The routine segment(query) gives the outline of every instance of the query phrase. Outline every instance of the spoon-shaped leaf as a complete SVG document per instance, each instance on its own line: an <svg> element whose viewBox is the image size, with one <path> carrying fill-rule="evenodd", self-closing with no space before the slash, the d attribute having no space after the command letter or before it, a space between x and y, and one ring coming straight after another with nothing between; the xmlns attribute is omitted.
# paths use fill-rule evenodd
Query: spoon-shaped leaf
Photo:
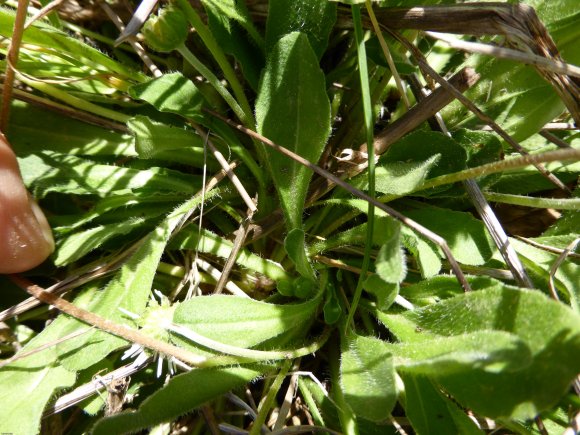
<svg viewBox="0 0 580 435"><path fill-rule="evenodd" d="M256 106L257 131L263 135L314 163L319 159L330 132L330 105L326 90L325 77L318 64L318 60L306 36L298 32L293 32L280 39L275 45L269 57L259 90ZM278 191L289 229L301 227L301 220L306 194L312 171L269 148L266 152L274 183Z"/></svg>

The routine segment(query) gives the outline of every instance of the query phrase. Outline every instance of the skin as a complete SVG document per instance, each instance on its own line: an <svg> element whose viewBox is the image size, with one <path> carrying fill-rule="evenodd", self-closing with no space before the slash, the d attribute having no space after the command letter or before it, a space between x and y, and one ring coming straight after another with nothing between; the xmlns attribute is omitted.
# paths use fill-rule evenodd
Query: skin
<svg viewBox="0 0 580 435"><path fill-rule="evenodd" d="M16 158L5 137L0 132L0 274L17 273L32 269L44 261L54 251L54 242L49 224L39 207L28 193L23 183Z"/></svg>

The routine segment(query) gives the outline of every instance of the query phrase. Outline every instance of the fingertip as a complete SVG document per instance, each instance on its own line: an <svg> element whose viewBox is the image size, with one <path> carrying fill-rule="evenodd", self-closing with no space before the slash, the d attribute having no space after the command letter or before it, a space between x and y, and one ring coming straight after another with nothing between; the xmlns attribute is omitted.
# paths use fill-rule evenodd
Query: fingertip
<svg viewBox="0 0 580 435"><path fill-rule="evenodd" d="M18 167L16 157L3 137L0 135L0 273L20 273L35 267L42 263L54 251L54 241L50 227L44 215L34 200L28 193L23 184Z"/></svg>

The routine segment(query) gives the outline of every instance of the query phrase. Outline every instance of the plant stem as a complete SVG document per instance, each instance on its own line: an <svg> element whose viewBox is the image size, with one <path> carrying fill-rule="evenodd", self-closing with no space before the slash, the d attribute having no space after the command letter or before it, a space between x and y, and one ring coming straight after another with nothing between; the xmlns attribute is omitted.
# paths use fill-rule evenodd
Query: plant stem
<svg viewBox="0 0 580 435"><path fill-rule="evenodd" d="M551 208L561 210L580 210L580 198L547 198L506 194L491 192L484 192L484 196L490 201L495 202L529 207L538 208Z"/></svg>
<svg viewBox="0 0 580 435"><path fill-rule="evenodd" d="M374 30L377 37L394 79L398 90L401 96L401 98L406 110L410 109L410 103L406 93L400 76L397 70L393 59L387 44L380 29L380 27L373 10L372 5L370 0L366 0L365 5ZM357 24L355 22L355 34Z"/></svg>
<svg viewBox="0 0 580 435"><path fill-rule="evenodd" d="M356 417L345 400L341 386L340 377L340 367L339 365L341 360L339 353L340 345L337 341L331 349L332 354L330 358L331 382L334 387L331 392L338 411L338 415L344 435L358 435L358 428L356 422ZM347 328L346 324L344 329Z"/></svg>
<svg viewBox="0 0 580 435"><path fill-rule="evenodd" d="M541 163L560 161L576 160L580 159L580 149L576 148L567 148L535 154L529 154L518 157L491 163L450 174L447 174L437 177L428 180L416 188L413 192L429 189L443 185L450 184L468 179L475 178L499 172L507 171Z"/></svg>
<svg viewBox="0 0 580 435"><path fill-rule="evenodd" d="M6 69L2 92L2 106L0 110L0 132L6 132L8 125L11 104L11 100L16 69L16 65L18 60L24 25L26 18L29 0L18 0L18 6L14 22L13 33L8 49L6 60Z"/></svg>
<svg viewBox="0 0 580 435"><path fill-rule="evenodd" d="M19 74L18 79L29 86L68 104L69 105L78 109L109 119L125 124L131 119L131 116L123 114L113 110L107 109L71 95L66 92L61 90L56 87L41 81L32 80Z"/></svg>
<svg viewBox="0 0 580 435"><path fill-rule="evenodd" d="M365 123L366 141L368 152L368 195L374 199L375 194L375 161L373 141L373 117L372 112L365 45L362 27L361 15L359 6L352 6L352 14L356 40L360 80ZM346 324L346 328L352 327L354 331L353 317L362 293L363 285L369 268L370 260L370 253L373 243L374 217L374 206L370 201L368 204L368 218L365 249L361 270L349 312Z"/></svg>
<svg viewBox="0 0 580 435"><path fill-rule="evenodd" d="M262 427L266 420L268 414L273 405L276 396L293 363L291 359L283 363L278 374L270 387L266 396L259 406L258 413L254 421L249 435L260 435Z"/></svg>
<svg viewBox="0 0 580 435"><path fill-rule="evenodd" d="M229 63L223 51L211 33L208 27L203 22L195 10L191 6L187 0L176 0L178 4L191 24L194 28L222 70L226 79L230 85L237 100L241 111L243 115L236 114L243 123L248 126L253 127L255 124L251 108L241 85L233 69Z"/></svg>
<svg viewBox="0 0 580 435"><path fill-rule="evenodd" d="M183 57L190 64L208 81L223 98L243 124L248 124L250 120L242 108L231 94L210 69L205 66L183 43L177 50Z"/></svg>
<svg viewBox="0 0 580 435"><path fill-rule="evenodd" d="M164 326L167 330L177 334L186 338L197 344L217 352L246 359L249 361L267 361L272 360L295 359L315 352L321 348L329 337L329 329L324 333L321 338L306 346L300 348L287 351L266 351L251 349L237 347L216 341L201 335L188 328L174 324L169 324Z"/></svg>

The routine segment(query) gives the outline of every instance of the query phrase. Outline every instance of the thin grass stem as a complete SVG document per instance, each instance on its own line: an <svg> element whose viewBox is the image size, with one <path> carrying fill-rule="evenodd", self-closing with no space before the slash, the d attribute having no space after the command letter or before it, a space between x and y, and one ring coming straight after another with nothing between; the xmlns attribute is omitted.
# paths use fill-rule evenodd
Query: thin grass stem
<svg viewBox="0 0 580 435"><path fill-rule="evenodd" d="M354 5L351 10L353 19L355 38L357 46L357 52L364 118L365 133L368 152L368 191L369 196L374 198L375 194L375 160L373 142L373 118L368 73L366 53L364 37L362 27L361 15L359 6ZM368 218L365 249L361 270L348 314L347 320L345 324L347 328L351 327L355 329L353 318L362 294L363 285L370 265L370 253L373 243L374 217L374 206L370 201L368 204ZM367 0L367 8L369 7Z"/></svg>

